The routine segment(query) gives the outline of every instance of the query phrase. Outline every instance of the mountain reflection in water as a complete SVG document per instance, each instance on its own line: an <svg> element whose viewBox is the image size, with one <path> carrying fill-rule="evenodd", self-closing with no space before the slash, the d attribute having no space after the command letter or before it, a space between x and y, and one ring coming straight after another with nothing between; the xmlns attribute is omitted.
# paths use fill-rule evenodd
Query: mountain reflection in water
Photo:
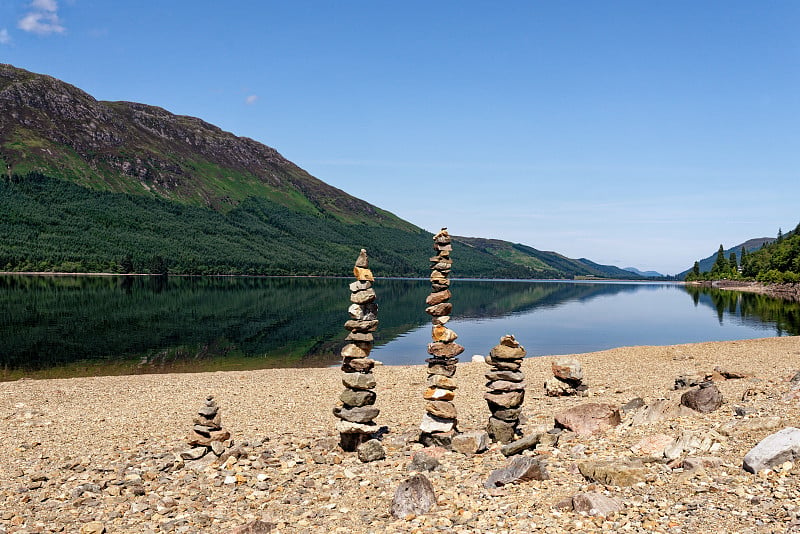
<svg viewBox="0 0 800 534"><path fill-rule="evenodd" d="M343 328L349 303L348 279L316 278L41 277L0 275L0 378L41 377L199 371L336 365L346 332ZM797 334L800 318L797 304L755 295L662 283L582 282L453 280L453 327L467 351L463 358L489 350L504 333L514 333L531 355L583 352L625 345L650 345ZM374 286L378 295L380 323L373 356L387 364L417 364L425 361L430 318L423 312L430 285L427 280L378 279Z"/></svg>

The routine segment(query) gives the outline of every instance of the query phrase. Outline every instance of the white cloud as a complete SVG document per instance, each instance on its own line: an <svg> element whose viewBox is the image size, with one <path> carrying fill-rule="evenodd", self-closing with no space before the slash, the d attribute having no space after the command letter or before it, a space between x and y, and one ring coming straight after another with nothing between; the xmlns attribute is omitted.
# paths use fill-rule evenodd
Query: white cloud
<svg viewBox="0 0 800 534"><path fill-rule="evenodd" d="M0 29L0 44L7 44L11 42L11 38L9 33L7 29L3 28L4 29Z"/></svg>
<svg viewBox="0 0 800 534"><path fill-rule="evenodd" d="M246 97L245 102L247 105L251 105L255 103L258 99L259 97L256 95L250 95Z"/></svg>
<svg viewBox="0 0 800 534"><path fill-rule="evenodd" d="M30 4L30 11L23 16L18 23L18 27L24 31L35 33L41 35L46 35L56 33L64 33L65 29L58 15L58 6L56 0L32 0Z"/></svg>

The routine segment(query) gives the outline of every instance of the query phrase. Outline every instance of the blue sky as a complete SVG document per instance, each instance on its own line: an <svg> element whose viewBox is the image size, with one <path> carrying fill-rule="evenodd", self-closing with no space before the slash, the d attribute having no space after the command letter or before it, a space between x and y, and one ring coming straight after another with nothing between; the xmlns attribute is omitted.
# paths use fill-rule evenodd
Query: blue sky
<svg viewBox="0 0 800 534"><path fill-rule="evenodd" d="M798 172L800 168L800 1L623 1L527 2L427 1L386 2L370 0L260 2L47 0L0 0L0 61L65 80L103 100L130 100L160 106L174 113L197 116L224 129L265 143L319 178L429 230L447 226L453 234L499 238L598 262L675 273L691 266L694 260L753 237L773 236L800 223Z"/></svg>

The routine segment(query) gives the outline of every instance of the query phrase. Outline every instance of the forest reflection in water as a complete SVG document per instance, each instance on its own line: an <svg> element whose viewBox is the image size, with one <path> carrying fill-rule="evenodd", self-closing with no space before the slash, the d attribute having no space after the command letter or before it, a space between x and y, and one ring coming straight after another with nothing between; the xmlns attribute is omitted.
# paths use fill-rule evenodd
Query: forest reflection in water
<svg viewBox="0 0 800 534"><path fill-rule="evenodd" d="M0 276L0 379L15 379L24 376L43 377L199 371L335 365L345 336L350 280L339 278L78 277ZM756 295L662 283L453 280L454 319L450 324L467 350L463 358L487 351L504 333L514 333L532 355L575 353L629 345L652 345L798 334L800 322L798 304ZM423 363L429 336L429 318L424 312L424 301L430 289L427 280L379 279L375 283L380 310L374 357L389 365Z"/></svg>

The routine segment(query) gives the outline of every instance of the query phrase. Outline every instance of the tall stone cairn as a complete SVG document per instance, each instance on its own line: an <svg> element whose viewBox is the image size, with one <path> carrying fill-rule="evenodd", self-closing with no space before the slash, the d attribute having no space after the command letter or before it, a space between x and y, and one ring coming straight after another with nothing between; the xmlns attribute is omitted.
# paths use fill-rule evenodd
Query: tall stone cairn
<svg viewBox="0 0 800 534"><path fill-rule="evenodd" d="M427 388L423 395L425 401L425 412L420 427L421 431L420 440L423 444L450 447L452 438L457 432L457 412L453 400L457 386L453 378L458 360L457 356L464 351L464 347L456 343L457 334L445 326L449 319L452 310L449 274L452 266L450 255L452 249L451 240L446 228L442 228L440 232L434 236L434 250L436 255L431 258L431 293L426 299L426 312L432 316L432 342L428 346L428 353L432 356L425 360L428 364Z"/></svg>
<svg viewBox="0 0 800 534"><path fill-rule="evenodd" d="M344 392L340 396L341 404L336 406L333 410L334 415L341 420L336 424L340 435L340 444L343 450L353 452L362 443L369 440L379 427L373 422L380 410L373 406L376 399L375 387L376 381L372 372L375 362L368 357L373 345L373 333L378 326L376 296L372 287L373 275L368 266L368 257L365 249L361 249L354 268L355 281L349 285L351 293L348 311L350 318L344 326L350 332L346 338L347 344L341 349Z"/></svg>
<svg viewBox="0 0 800 534"><path fill-rule="evenodd" d="M484 395L491 413L487 427L487 432L492 440L502 443L508 443L516 439L518 432L519 421L526 385L521 367L522 361L526 355L525 349L516 340L513 335L505 335L500 339L500 343L492 349L486 359L487 364L491 365L491 369L485 376L488 381L486 385L489 391Z"/></svg>

